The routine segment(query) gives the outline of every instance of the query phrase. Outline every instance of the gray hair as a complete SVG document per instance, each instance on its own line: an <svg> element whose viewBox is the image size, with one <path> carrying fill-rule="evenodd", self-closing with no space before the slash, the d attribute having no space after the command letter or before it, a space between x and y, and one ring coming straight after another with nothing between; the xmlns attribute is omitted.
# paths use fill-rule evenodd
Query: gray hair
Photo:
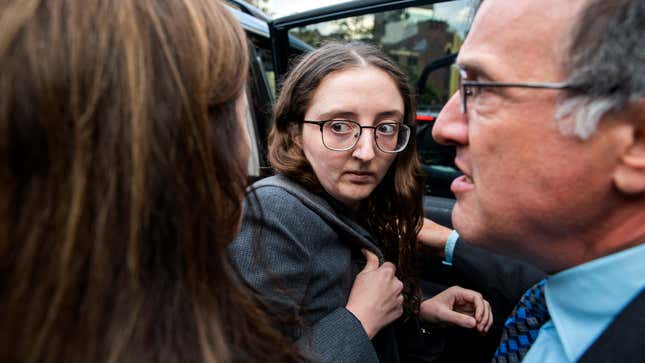
<svg viewBox="0 0 645 363"><path fill-rule="evenodd" d="M561 102L556 113L556 120L567 118L568 122L560 122L560 128L564 133L572 134L584 139L592 135L601 119L610 112L622 110L631 103L645 98L645 0L591 0L574 28L568 50L568 57L565 61L565 70L568 75L568 82L580 92L573 92Z"/></svg>

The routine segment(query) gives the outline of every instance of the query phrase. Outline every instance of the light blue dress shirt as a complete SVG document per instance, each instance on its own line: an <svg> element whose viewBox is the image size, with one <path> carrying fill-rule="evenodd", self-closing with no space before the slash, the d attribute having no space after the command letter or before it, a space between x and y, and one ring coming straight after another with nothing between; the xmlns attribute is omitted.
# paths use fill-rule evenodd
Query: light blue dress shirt
<svg viewBox="0 0 645 363"><path fill-rule="evenodd" d="M645 288L645 243L641 245L600 258L566 270L548 277L545 289L546 300L551 320L543 325L535 342L524 358L523 363L556 363L577 361L606 328L621 310L641 291Z"/></svg>

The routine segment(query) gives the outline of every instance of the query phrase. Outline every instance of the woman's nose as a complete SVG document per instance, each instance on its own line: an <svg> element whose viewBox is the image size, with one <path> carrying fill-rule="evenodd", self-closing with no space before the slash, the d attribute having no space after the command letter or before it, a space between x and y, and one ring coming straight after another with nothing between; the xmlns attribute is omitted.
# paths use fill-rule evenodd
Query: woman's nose
<svg viewBox="0 0 645 363"><path fill-rule="evenodd" d="M375 147L374 143L375 141L373 135L373 129L364 128L351 155L363 161L368 161L374 158L375 154Z"/></svg>

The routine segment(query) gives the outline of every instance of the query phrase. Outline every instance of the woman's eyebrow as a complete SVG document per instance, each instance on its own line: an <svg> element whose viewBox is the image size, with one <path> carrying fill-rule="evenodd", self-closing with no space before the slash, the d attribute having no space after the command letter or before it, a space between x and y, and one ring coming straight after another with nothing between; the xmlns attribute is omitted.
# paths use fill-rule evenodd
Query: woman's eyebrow
<svg viewBox="0 0 645 363"><path fill-rule="evenodd" d="M404 115L401 111L397 110L392 110L388 111L380 112L377 116L378 119L381 119L390 117L400 119L398 120L403 119Z"/></svg>
<svg viewBox="0 0 645 363"><path fill-rule="evenodd" d="M319 115L319 120L328 120L336 118L355 120L360 116L354 112L343 110L330 110ZM397 110L389 110L381 112L376 115L376 119L379 120L386 118L395 118L399 120L403 119L404 115L401 111Z"/></svg>
<svg viewBox="0 0 645 363"><path fill-rule="evenodd" d="M333 110L327 111L319 115L319 119L321 120L325 120L337 118L354 119L357 117L357 114L354 112L343 110L337 109L339 110Z"/></svg>

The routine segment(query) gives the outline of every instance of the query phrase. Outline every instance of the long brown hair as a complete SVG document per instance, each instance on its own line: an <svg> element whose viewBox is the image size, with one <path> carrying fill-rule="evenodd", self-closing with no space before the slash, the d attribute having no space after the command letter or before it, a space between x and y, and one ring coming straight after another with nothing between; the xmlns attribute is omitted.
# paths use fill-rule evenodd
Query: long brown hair
<svg viewBox="0 0 645 363"><path fill-rule="evenodd" d="M245 86L247 57L244 33L222 4L212 0L11 0L0 3L0 303L2 314L0 362L51 362L132 361L203 362L296 361L291 343L273 330L267 317L233 274L226 248L238 230L246 173L245 161L235 157L244 134L237 120L236 103Z"/></svg>
<svg viewBox="0 0 645 363"><path fill-rule="evenodd" d="M399 153L382 181L367 199L360 204L360 222L365 225L376 239L387 260L393 261L397 266L397 270L404 283L405 309L407 313L417 313L420 300L416 262L416 235L421 226L423 218L423 179L416 149L415 130L415 100L406 75L382 52L374 46L361 42L340 43L331 42L303 56L284 80L275 108L274 124L269 137L269 159L273 168L315 192L323 189L300 147L292 141L291 132L300 132L305 115L315 91L325 77L333 72L368 66L376 67L387 73L396 84L404 103L404 123L412 127L412 136L406 149Z"/></svg>

